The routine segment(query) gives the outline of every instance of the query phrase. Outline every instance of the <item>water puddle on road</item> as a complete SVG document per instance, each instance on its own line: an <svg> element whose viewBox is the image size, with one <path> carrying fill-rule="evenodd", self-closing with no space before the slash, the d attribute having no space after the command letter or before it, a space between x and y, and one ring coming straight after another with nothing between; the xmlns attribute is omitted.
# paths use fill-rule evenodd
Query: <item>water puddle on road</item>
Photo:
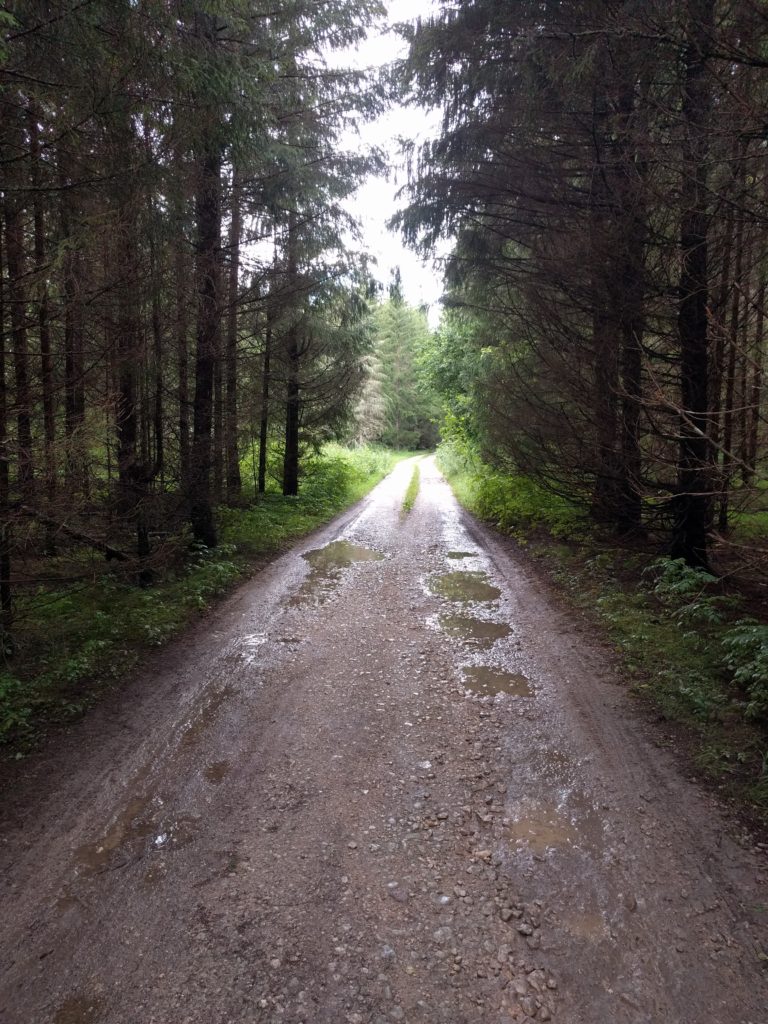
<svg viewBox="0 0 768 1024"><path fill-rule="evenodd" d="M550 849L574 845L579 837L579 832L573 823L557 807L544 805L534 805L509 825L505 827L505 837L516 846L526 846L535 854L542 856Z"/></svg>
<svg viewBox="0 0 768 1024"><path fill-rule="evenodd" d="M75 850L77 874L82 877L91 877L128 863L128 854L133 851L137 860L141 855L140 850L146 840L153 836L150 846L152 850L170 850L185 846L195 838L199 829L200 819L189 815L159 816L164 804L160 798L143 797L130 800L124 809L98 841L82 845Z"/></svg>
<svg viewBox="0 0 768 1024"><path fill-rule="evenodd" d="M569 780L573 777L574 769L574 765L570 757L560 750L551 748L542 751L540 768L539 769L544 776L556 781L565 781Z"/></svg>
<svg viewBox="0 0 768 1024"><path fill-rule="evenodd" d="M74 852L79 875L92 876L105 871L117 861L121 850L132 841L144 839L153 834L154 828L150 809L151 798L132 798L99 841L82 845Z"/></svg>
<svg viewBox="0 0 768 1024"><path fill-rule="evenodd" d="M501 595L500 589L489 583L487 574L479 571L455 571L437 576L430 581L429 588L434 595L453 601L465 603L476 602L489 602L497 600Z"/></svg>
<svg viewBox="0 0 768 1024"><path fill-rule="evenodd" d="M610 930L606 921L599 912L583 912L564 915L560 920L560 925L573 936L580 939L597 942L609 936Z"/></svg>
<svg viewBox="0 0 768 1024"><path fill-rule="evenodd" d="M252 664L256 659L257 653L260 647L267 643L268 639L267 634L246 634L239 638L234 645L234 651L239 658L243 660L247 664Z"/></svg>
<svg viewBox="0 0 768 1024"><path fill-rule="evenodd" d="M213 784L219 784L231 773L231 763L226 760L210 763L204 768L204 774L206 779Z"/></svg>
<svg viewBox="0 0 768 1024"><path fill-rule="evenodd" d="M80 906L81 905L80 901L69 892L68 888L65 888L65 891L55 900L55 908L58 913L64 914Z"/></svg>
<svg viewBox="0 0 768 1024"><path fill-rule="evenodd" d="M163 824L157 835L153 839L152 846L153 850L168 850L181 848L189 844L196 838L200 825L200 819L194 816L182 814Z"/></svg>
<svg viewBox="0 0 768 1024"><path fill-rule="evenodd" d="M343 570L359 562L384 560L385 556L380 552L340 539L320 548L304 552L303 557L310 565L310 572L295 595L289 599L289 606L300 606L315 598L321 603L332 586L339 582Z"/></svg>
<svg viewBox="0 0 768 1024"><path fill-rule="evenodd" d="M471 691L483 696L494 696L500 694L516 697L535 697L535 691L527 677L521 673L514 673L486 666L463 667L464 679L464 686Z"/></svg>
<svg viewBox="0 0 768 1024"><path fill-rule="evenodd" d="M179 750L189 750L198 744L206 731L216 720L223 705L236 692L232 686L225 686L218 689L214 689L199 709L195 711L183 731L179 745Z"/></svg>
<svg viewBox="0 0 768 1024"><path fill-rule="evenodd" d="M446 552L446 558L453 560L459 560L474 557L478 554L475 552L456 550Z"/></svg>
<svg viewBox="0 0 768 1024"><path fill-rule="evenodd" d="M496 641L510 635L511 629L507 624L460 615L440 615L438 619L440 627L451 636L473 644L479 647L488 648Z"/></svg>
<svg viewBox="0 0 768 1024"><path fill-rule="evenodd" d="M102 1015L103 1001L97 997L81 996L76 995L69 998L58 1008L53 1018L53 1024L95 1024Z"/></svg>

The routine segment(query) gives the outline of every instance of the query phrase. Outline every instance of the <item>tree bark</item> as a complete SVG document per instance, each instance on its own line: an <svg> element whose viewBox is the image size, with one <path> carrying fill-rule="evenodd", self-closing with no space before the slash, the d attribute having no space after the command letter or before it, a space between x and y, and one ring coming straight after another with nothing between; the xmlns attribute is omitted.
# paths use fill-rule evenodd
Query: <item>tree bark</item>
<svg viewBox="0 0 768 1024"><path fill-rule="evenodd" d="M299 432L300 410L300 348L298 314L299 298L297 294L298 275L297 258L296 214L291 212L288 228L287 249L287 275L288 295L294 301L285 340L286 377L285 433L285 444L283 468L283 495L294 496L298 494L299 486Z"/></svg>
<svg viewBox="0 0 768 1024"><path fill-rule="evenodd" d="M269 418L270 380L270 368L272 337L272 330L271 315L268 308L262 371L262 386L260 420L258 472L258 481L257 488L259 494L264 494L266 487L266 476Z"/></svg>
<svg viewBox="0 0 768 1024"><path fill-rule="evenodd" d="M4 257L2 224L0 224L0 653L11 654L13 649L12 631L13 619L13 610L11 580L11 525L10 502L10 455L8 447L6 370L6 343L5 276L3 272Z"/></svg>
<svg viewBox="0 0 768 1024"><path fill-rule="evenodd" d="M242 218L239 175L234 170L233 174L230 230L229 237L229 280L228 311L225 368L226 398L225 433L226 463L226 489L228 501L236 501L241 492L242 485L239 462L238 439L237 351L238 347L238 293Z"/></svg>
<svg viewBox="0 0 768 1024"><path fill-rule="evenodd" d="M57 492L57 471L55 447L55 399L49 306L50 302L46 263L45 218L43 209L39 138L38 109L32 104L28 111L30 146L31 178L33 190L34 252L38 305L38 330L42 394L44 439L44 468L46 501L49 509L54 506ZM46 554L55 554L55 534L49 528L46 532L45 545Z"/></svg>
<svg viewBox="0 0 768 1024"><path fill-rule="evenodd" d="M219 331L220 300L221 176L222 155L215 124L209 123L204 127L198 147L197 167L198 175L196 202L197 240L196 265L197 296L198 300L192 447L189 488L189 512L194 540L213 548L217 542L211 493L211 455L214 377ZM202 46L211 50L216 45L216 24L212 16L197 11L196 16L197 35Z"/></svg>
<svg viewBox="0 0 768 1024"><path fill-rule="evenodd" d="M19 491L25 500L32 500L35 488L32 431L32 414L29 371L27 326L27 308L24 224L25 205L23 197L26 144L21 118L21 97L14 95L6 106L8 113L9 141L8 152L9 164L4 191L4 207L6 230L6 260L8 280L8 293L11 330L11 349L13 358L18 451L17 462Z"/></svg>
<svg viewBox="0 0 768 1024"><path fill-rule="evenodd" d="M70 494L84 495L88 492L87 465L82 434L84 417L83 368L83 299L82 262L78 254L74 235L75 207L75 194L69 172L69 156L66 149L66 143L62 141L57 150L57 172L60 191L59 204L60 241L62 251L62 265L64 312L64 389L65 483Z"/></svg>
<svg viewBox="0 0 768 1024"><path fill-rule="evenodd" d="M680 349L681 398L680 439L678 462L678 486L674 504L675 517L671 551L672 557L682 558L691 566L709 568L708 536L711 471L711 450L708 437L708 241L709 225L708 202L709 115L711 110L711 95L706 73L707 54L713 26L714 0L688 0L688 33L683 58L684 72L681 114L683 131L680 235L681 269L679 289L678 330Z"/></svg>

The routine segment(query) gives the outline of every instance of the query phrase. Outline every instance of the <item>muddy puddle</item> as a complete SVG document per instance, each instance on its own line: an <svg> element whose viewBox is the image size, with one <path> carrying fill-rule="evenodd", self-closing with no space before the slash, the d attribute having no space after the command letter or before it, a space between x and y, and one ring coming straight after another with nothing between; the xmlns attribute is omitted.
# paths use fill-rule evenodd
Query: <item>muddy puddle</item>
<svg viewBox="0 0 768 1024"><path fill-rule="evenodd" d="M262 633L246 634L239 638L234 644L231 652L247 664L251 664L256 660L259 650L268 640L267 635Z"/></svg>
<svg viewBox="0 0 768 1024"><path fill-rule="evenodd" d="M193 714L183 730L179 746L181 750L188 750L196 746L207 730L216 720L224 704L236 691L230 686L224 686L211 692L201 705Z"/></svg>
<svg viewBox="0 0 768 1024"><path fill-rule="evenodd" d="M231 773L231 762L224 760L222 761L214 762L207 765L204 770L204 774L206 779L213 784L220 784Z"/></svg>
<svg viewBox="0 0 768 1024"><path fill-rule="evenodd" d="M343 571L359 562L384 560L385 556L380 552L343 540L331 542L323 548L306 551L302 557L310 564L310 572L297 592L288 601L289 606L299 606L314 601L321 602L327 597L330 590L340 580Z"/></svg>
<svg viewBox="0 0 768 1024"><path fill-rule="evenodd" d="M53 1024L95 1024L102 1016L103 1001L97 997L79 996L72 996L66 1000L56 1011L53 1018Z"/></svg>
<svg viewBox="0 0 768 1024"><path fill-rule="evenodd" d="M570 757L565 752L552 748L542 751L540 759L537 759L536 768L543 776L556 781L567 781L573 778L575 767Z"/></svg>
<svg viewBox="0 0 768 1024"><path fill-rule="evenodd" d="M497 600L501 595L501 591L489 582L487 574L479 571L454 571L434 577L429 584L429 589L437 596L453 601L465 603L476 602L489 602Z"/></svg>
<svg viewBox="0 0 768 1024"><path fill-rule="evenodd" d="M560 925L573 936L579 939L597 942L608 937L610 933L609 926L600 912L578 912L567 914L560 919Z"/></svg>
<svg viewBox="0 0 768 1024"><path fill-rule="evenodd" d="M163 801L157 797L144 797L131 799L100 840L79 846L75 852L78 876L90 877L123 865L131 859L140 857L146 841L151 839L149 848L155 850L176 849L186 845L195 838L199 829L199 819L189 815L163 815Z"/></svg>
<svg viewBox="0 0 768 1024"><path fill-rule="evenodd" d="M525 808L515 821L505 827L505 836L513 846L526 847L535 854L542 856L552 849L575 846L579 838L579 831L563 810L552 805L533 805Z"/></svg>
<svg viewBox="0 0 768 1024"><path fill-rule="evenodd" d="M486 620L479 619L471 616L453 615L442 615L437 618L440 628L453 637L483 648L488 648L495 642L510 635L511 629L507 624Z"/></svg>
<svg viewBox="0 0 768 1024"><path fill-rule="evenodd" d="M153 850L168 850L181 848L192 842L197 836L200 825L200 819L194 816L182 814L163 823L160 830L154 837L152 843Z"/></svg>
<svg viewBox="0 0 768 1024"><path fill-rule="evenodd" d="M130 843L150 837L154 831L151 807L151 798L137 797L129 801L101 838L95 842L81 845L75 852L79 875L90 876L100 873L122 860L121 853Z"/></svg>
<svg viewBox="0 0 768 1024"><path fill-rule="evenodd" d="M504 694L515 697L535 697L535 690L526 676L521 673L515 673L487 666L472 666L463 668L463 684L468 690L483 696L494 696L500 694Z"/></svg>

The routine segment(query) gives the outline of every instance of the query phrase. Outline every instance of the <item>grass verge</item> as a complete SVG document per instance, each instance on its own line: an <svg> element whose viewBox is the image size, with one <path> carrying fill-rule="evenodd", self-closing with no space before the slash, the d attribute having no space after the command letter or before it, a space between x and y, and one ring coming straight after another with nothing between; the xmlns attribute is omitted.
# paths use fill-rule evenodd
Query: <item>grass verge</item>
<svg viewBox="0 0 768 1024"><path fill-rule="evenodd" d="M755 825L768 827L768 626L752 617L748 598L714 578L647 550L628 550L606 542L591 531L582 514L522 477L506 477L459 457L451 450L438 453L438 462L463 506L519 541L574 608L583 614L616 652L629 689L653 711L661 726L658 743L678 749L721 794L733 800Z"/></svg>
<svg viewBox="0 0 768 1024"><path fill-rule="evenodd" d="M420 469L417 463L413 469L409 484L406 490L402 504L402 510L404 514L409 513L412 509L417 498L420 486Z"/></svg>
<svg viewBox="0 0 768 1024"><path fill-rule="evenodd" d="M372 448L349 449L330 444L308 465L300 496L292 499L270 491L257 502L242 508L219 509L220 543L216 549L192 548L156 585L144 590L116 576L99 563L92 579L68 585L37 588L17 601L15 631L16 651L0 670L0 748L6 757L19 757L39 743L49 727L77 718L123 680L147 650L163 645L263 562L291 542L327 522L368 493L400 460L413 454Z"/></svg>

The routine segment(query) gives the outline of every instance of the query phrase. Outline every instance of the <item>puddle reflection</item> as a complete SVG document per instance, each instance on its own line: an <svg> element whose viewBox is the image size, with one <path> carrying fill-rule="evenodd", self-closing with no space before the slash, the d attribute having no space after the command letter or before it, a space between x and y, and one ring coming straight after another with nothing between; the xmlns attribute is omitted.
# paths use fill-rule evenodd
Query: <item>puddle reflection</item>
<svg viewBox="0 0 768 1024"><path fill-rule="evenodd" d="M127 855L139 853L146 840L152 837L150 847L154 850L174 850L187 845L195 839L200 827L200 818L182 813L178 815L163 814L163 802L159 797L131 799L100 840L79 846L75 852L78 876L91 877L123 864Z"/></svg>
<svg viewBox="0 0 768 1024"><path fill-rule="evenodd" d="M527 677L521 673L512 673L505 670L497 669L486 666L463 667L464 679L464 686L472 692L485 696L491 696L502 694L517 697L531 697L535 695L535 691Z"/></svg>
<svg viewBox="0 0 768 1024"><path fill-rule="evenodd" d="M453 615L441 615L438 619L440 627L451 636L484 648L490 647L494 642L511 634L511 627L504 623L484 620L469 616Z"/></svg>
<svg viewBox="0 0 768 1024"><path fill-rule="evenodd" d="M563 807L552 804L527 803L521 807L515 820L504 828L505 837L514 845L527 847L531 852L540 856L555 848L570 847L576 844L580 836L579 831Z"/></svg>
<svg viewBox="0 0 768 1024"><path fill-rule="evenodd" d="M476 602L489 602L497 600L501 595L500 589L489 583L487 574L479 571L456 571L437 576L430 581L429 588L433 594L446 599L463 603Z"/></svg>
<svg viewBox="0 0 768 1024"><path fill-rule="evenodd" d="M66 1000L57 1010L53 1019L54 1024L93 1024L100 1019L103 1006L103 1002L100 998L85 996L73 996Z"/></svg>
<svg viewBox="0 0 768 1024"><path fill-rule="evenodd" d="M214 784L219 784L230 774L231 768L231 763L226 760L214 762L206 766L204 770L204 774L207 780Z"/></svg>
<svg viewBox="0 0 768 1024"><path fill-rule="evenodd" d="M331 587L340 581L343 570L358 562L383 560L385 556L380 552L340 539L321 548L305 552L303 556L310 566L310 572L295 595L288 600L289 606L300 606L314 599L320 602L327 596Z"/></svg>

